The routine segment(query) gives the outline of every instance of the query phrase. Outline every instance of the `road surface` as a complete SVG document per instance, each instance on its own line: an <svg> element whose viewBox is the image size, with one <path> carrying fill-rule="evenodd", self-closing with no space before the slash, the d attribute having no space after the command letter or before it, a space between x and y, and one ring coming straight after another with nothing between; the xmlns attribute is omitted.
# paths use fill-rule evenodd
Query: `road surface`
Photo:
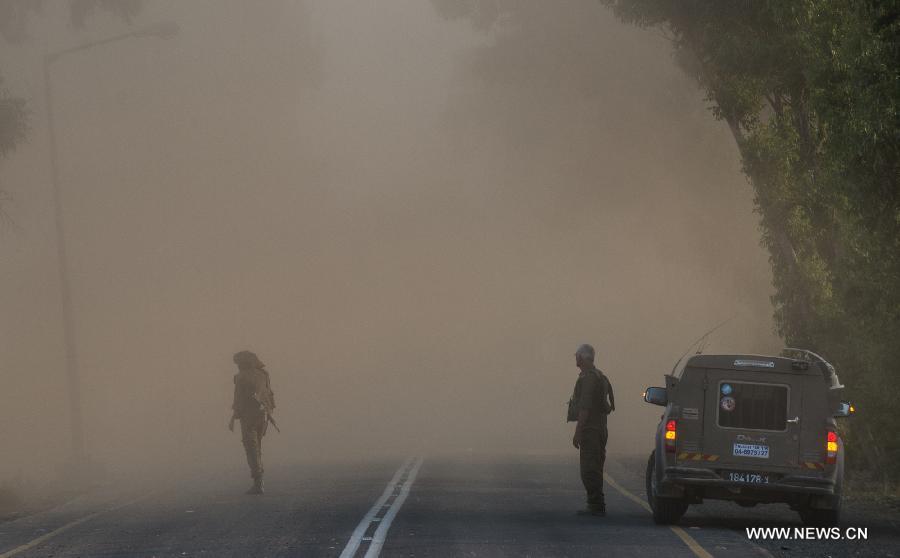
<svg viewBox="0 0 900 558"><path fill-rule="evenodd" d="M154 490L138 487L97 491L52 510L0 524L0 558L26 558L207 556L212 557L314 557L385 556L396 557L603 556L700 557L868 555L900 556L900 536L892 519L881 519L869 526L868 541L749 541L744 526L800 526L795 514L783 506L761 506L748 510L726 502L693 506L677 529L653 525L643 499L643 458L618 456L608 459L606 492L609 515L605 518L575 516L584 496L577 475L577 455L572 456L487 458L482 456L409 458L357 464L270 466L265 496L247 496L242 493L249 482L241 471L211 473Z"/></svg>

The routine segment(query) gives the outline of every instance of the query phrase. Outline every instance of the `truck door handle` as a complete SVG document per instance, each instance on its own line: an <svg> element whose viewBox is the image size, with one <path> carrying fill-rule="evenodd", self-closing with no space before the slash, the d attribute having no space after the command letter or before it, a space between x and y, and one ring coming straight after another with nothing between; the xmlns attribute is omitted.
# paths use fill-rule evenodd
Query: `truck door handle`
<svg viewBox="0 0 900 558"><path fill-rule="evenodd" d="M800 420L800 416L796 417L795 418L786 420L787 423L798 424L799 424Z"/></svg>

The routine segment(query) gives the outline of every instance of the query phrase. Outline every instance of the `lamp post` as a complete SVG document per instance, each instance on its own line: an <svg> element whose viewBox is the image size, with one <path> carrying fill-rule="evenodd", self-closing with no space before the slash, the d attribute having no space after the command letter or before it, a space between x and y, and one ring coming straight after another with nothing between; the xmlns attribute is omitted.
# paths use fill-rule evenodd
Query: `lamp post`
<svg viewBox="0 0 900 558"><path fill-rule="evenodd" d="M178 34L178 26L173 22L160 22L143 28L104 39L87 42L73 47L46 54L43 59L43 71L45 104L51 172L51 179L58 262L60 290L64 336L66 372L70 413L71 445L73 464L79 466L86 462L84 439L80 378L74 320L73 316L69 269L59 175L58 153L53 106L53 92L51 78L51 66L65 55L86 50L98 46L134 37L141 38L171 38Z"/></svg>

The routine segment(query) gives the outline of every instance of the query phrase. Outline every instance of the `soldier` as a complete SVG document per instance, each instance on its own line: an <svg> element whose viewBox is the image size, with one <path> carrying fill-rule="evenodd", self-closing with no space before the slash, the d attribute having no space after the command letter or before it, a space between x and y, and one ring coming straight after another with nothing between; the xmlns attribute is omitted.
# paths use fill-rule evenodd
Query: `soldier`
<svg viewBox="0 0 900 558"><path fill-rule="evenodd" d="M603 489L603 473L608 435L607 426L607 415L615 410L613 390L607 377L594 366L594 350L592 346L585 344L579 346L575 354L576 364L580 371L570 403L569 421L578 420L573 440L574 447L580 450L580 468L581 478L587 494L587 509L577 512L581 515L606 516L606 510Z"/></svg>
<svg viewBox="0 0 900 558"><path fill-rule="evenodd" d="M274 396L271 387L269 373L264 369L265 365L251 351L241 351L234 355L233 360L240 370L234 377L234 390L233 413L229 423L229 429L234 432L234 420L240 420L242 440L246 453L247 460L254 483L247 494L260 494L264 493L263 482L263 468L261 446L262 439L266 432L268 423L271 419L270 414L275 409Z"/></svg>

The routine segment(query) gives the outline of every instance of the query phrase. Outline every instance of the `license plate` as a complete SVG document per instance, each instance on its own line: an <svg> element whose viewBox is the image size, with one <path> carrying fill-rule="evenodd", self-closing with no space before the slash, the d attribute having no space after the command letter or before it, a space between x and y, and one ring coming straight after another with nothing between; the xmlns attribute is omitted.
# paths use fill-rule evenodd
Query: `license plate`
<svg viewBox="0 0 900 558"><path fill-rule="evenodd" d="M747 472L740 472L730 471L725 474L726 480L733 482L747 483L752 484L768 484L770 481L768 474Z"/></svg>
<svg viewBox="0 0 900 558"><path fill-rule="evenodd" d="M769 447L765 445L734 443L733 448L733 456L762 458L769 458Z"/></svg>

